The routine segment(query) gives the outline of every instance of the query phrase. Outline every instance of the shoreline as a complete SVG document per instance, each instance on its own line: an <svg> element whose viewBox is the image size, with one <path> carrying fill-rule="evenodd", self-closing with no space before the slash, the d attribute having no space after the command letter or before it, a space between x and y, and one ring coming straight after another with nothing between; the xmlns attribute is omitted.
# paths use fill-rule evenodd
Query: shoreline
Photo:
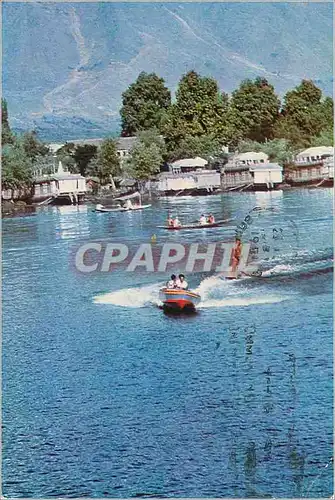
<svg viewBox="0 0 335 500"><path fill-rule="evenodd" d="M25 201L21 200L2 200L1 207L1 214L3 218L17 217L36 214L36 209L44 206L38 203L32 203L29 199ZM225 190L220 189L213 193L206 195L200 194L198 195L194 194L180 195L180 197L189 196L193 198L199 197L203 198L227 194L232 194L266 192L271 193L281 191L294 191L302 189L317 189L332 188L335 186L310 184L296 185L289 185L285 184L280 188L269 190ZM104 194L100 196L96 195L87 195L81 203L77 204L55 204L43 205L46 206L52 207L59 206L80 206L100 203L107 205L112 204L114 200L120 193L116 193L114 194ZM176 198L176 196L170 195L158 195L155 193L146 192L142 195L144 199L150 199L151 202L163 198Z"/></svg>

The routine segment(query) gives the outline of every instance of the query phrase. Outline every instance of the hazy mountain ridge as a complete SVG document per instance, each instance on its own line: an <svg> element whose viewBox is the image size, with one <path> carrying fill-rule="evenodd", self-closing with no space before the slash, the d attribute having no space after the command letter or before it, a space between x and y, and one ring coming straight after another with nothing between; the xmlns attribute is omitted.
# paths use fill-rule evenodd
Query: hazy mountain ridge
<svg viewBox="0 0 335 500"><path fill-rule="evenodd" d="M332 93L332 4L180 4L117 4L113 3L35 4L12 4L3 5L3 95L7 98L12 126L22 129L34 127L47 139L75 133L94 136L117 129L122 92L137 78L140 71L154 71L165 79L169 89L174 90L181 75L191 69L216 77L223 91L230 92L244 79L262 75L274 84L278 92L282 93L299 83L302 78L313 78L326 93Z"/></svg>

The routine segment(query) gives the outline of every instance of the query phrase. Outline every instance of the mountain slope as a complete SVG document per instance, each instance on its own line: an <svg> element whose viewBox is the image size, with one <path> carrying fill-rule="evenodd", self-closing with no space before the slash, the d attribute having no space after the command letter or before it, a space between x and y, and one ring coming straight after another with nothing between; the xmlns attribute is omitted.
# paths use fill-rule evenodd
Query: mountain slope
<svg viewBox="0 0 335 500"><path fill-rule="evenodd" d="M117 128L122 93L137 77L140 71L153 71L164 77L170 89L174 91L181 75L191 69L216 77L223 91L230 92L245 78L264 76L282 93L299 83L302 78L313 78L326 93L332 93L332 4L244 3L127 4L109 3L4 3L3 8L3 95L7 98L12 126L21 129L34 126L45 137L59 140L75 133L80 135L81 125L84 136L99 133L103 135Z"/></svg>

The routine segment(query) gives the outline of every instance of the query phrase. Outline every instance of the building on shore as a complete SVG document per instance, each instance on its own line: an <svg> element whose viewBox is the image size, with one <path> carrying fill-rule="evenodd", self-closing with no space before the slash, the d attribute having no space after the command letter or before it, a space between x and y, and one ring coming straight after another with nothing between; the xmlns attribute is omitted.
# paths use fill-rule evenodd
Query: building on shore
<svg viewBox="0 0 335 500"><path fill-rule="evenodd" d="M312 147L305 150L296 155L294 162L285 169L285 181L292 185L325 185L323 186L333 185L334 179L334 147L321 147Z"/></svg>
<svg viewBox="0 0 335 500"><path fill-rule="evenodd" d="M282 173L283 169L279 164L269 162L268 156L262 152L248 152L234 155L233 155L225 166L221 170L221 183L223 190L231 191L232 190L267 190L276 189L282 183L283 177Z"/></svg>
<svg viewBox="0 0 335 500"><path fill-rule="evenodd" d="M59 162L57 173L54 174L41 176L36 178L33 184L33 202L37 203L46 204L53 202L67 203L76 204L82 202L87 191L86 180L84 177L79 174L73 174L64 171L61 162Z"/></svg>
<svg viewBox="0 0 335 500"><path fill-rule="evenodd" d="M129 137L121 137L115 138L117 153L121 160L129 156L131 150L134 146L138 140L136 136ZM93 138L91 139L81 139L71 140L67 141L67 144L73 144L76 146L85 146L85 145L97 147L98 150L105 139L103 138ZM49 144L48 146L54 155L59 149L66 144Z"/></svg>
<svg viewBox="0 0 335 500"><path fill-rule="evenodd" d="M149 184L160 194L169 195L201 195L211 194L220 189L221 182L220 175L218 171L206 168L208 163L204 158L196 157L176 161L169 165L169 172L160 173L156 181Z"/></svg>

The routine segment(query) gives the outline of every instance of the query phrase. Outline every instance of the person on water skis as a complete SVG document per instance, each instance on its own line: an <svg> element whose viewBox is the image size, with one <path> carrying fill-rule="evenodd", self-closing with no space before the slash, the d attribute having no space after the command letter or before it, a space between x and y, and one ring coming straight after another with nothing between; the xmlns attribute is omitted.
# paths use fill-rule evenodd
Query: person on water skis
<svg viewBox="0 0 335 500"><path fill-rule="evenodd" d="M232 251L232 272L237 278L237 270L241 257L242 247L242 243L240 238L236 238L235 243L235 245Z"/></svg>

